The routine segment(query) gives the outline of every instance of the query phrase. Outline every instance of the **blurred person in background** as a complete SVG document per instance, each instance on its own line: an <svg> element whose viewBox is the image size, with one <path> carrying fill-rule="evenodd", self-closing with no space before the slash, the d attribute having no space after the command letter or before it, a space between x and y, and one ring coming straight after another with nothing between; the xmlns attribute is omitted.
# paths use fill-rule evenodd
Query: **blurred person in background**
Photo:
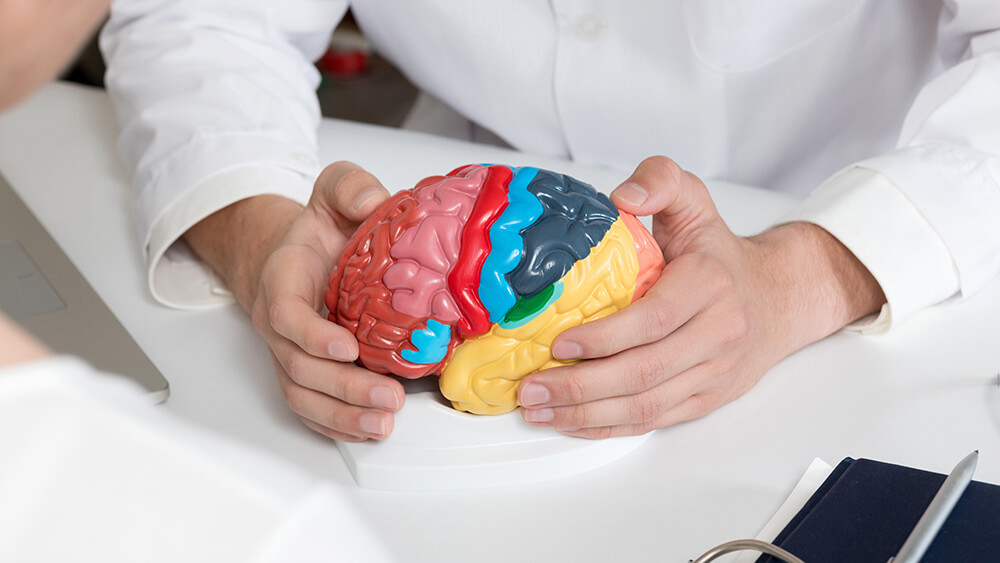
<svg viewBox="0 0 1000 563"><path fill-rule="evenodd" d="M0 493L0 561L251 561L386 561L390 559L371 532L352 511L344 492L267 456L185 424L149 404L142 390L120 378L103 375L78 358L59 356L0 312ZM107 12L109 0L0 0L0 113L58 74Z"/></svg>

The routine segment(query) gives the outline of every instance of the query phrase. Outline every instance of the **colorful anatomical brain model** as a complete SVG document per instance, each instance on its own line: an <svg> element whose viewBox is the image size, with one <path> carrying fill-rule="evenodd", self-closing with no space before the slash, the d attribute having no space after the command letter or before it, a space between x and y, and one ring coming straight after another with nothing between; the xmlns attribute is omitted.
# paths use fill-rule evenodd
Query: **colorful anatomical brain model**
<svg viewBox="0 0 1000 563"><path fill-rule="evenodd" d="M411 190L401 191L381 206L356 230L331 275L326 297L331 320L351 330L358 339L360 363L372 371L414 378L440 373L440 389L456 409L479 414L499 414L516 409L518 381L536 371L568 363L553 359L550 350L554 338L565 329L612 314L643 294L654 282L664 265L661 251L636 217L618 210L604 194L569 176L535 168L469 164L446 175L427 178Z"/></svg>

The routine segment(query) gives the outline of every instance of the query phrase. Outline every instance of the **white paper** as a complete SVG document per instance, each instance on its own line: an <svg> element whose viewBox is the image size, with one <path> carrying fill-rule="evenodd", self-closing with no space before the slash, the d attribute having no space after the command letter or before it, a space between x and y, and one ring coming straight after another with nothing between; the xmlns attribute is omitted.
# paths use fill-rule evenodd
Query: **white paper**
<svg viewBox="0 0 1000 563"><path fill-rule="evenodd" d="M809 499L829 476L834 467L819 458L815 458L805 472L781 506L754 538L766 542L772 542L781 531L802 508ZM754 551L742 551L732 563L752 563L762 554Z"/></svg>

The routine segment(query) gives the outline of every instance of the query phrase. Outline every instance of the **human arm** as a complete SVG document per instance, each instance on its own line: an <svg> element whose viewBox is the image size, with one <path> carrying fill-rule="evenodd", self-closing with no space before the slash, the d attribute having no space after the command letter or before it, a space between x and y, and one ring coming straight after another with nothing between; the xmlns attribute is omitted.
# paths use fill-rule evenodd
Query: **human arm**
<svg viewBox="0 0 1000 563"><path fill-rule="evenodd" d="M185 308L208 306L232 300L214 287L208 270L182 251L181 235L205 217L235 202L264 194L277 195L305 205L319 170L316 135L320 115L315 93L320 77L310 61L322 53L337 22L346 8L346 2L335 0L296 0L278 4L215 0L145 1L121 0L114 3L109 22L102 31L101 47L108 66L106 85L121 126L119 147L123 160L133 174L135 216L149 270L151 294L165 304Z"/></svg>
<svg viewBox="0 0 1000 563"><path fill-rule="evenodd" d="M832 233L862 261L880 283L888 302L878 319L861 327L867 331L886 331L918 311L950 298L971 296L1000 271L1000 179L1000 4L960 0L943 2L937 49L946 69L928 81L910 105L894 150L850 165L821 186L788 219L813 222Z"/></svg>
<svg viewBox="0 0 1000 563"><path fill-rule="evenodd" d="M878 310L884 300L880 288L864 266L839 242L818 226L800 222L785 224L748 239L734 235L722 220L701 181L664 157L647 158L612 195L612 200L625 211L639 215L653 215L653 233L668 263L656 284L639 301L608 317L565 331L555 340L552 351L558 359L590 359L575 365L542 371L524 378L518 393L524 419L533 425L550 426L570 435L592 438L639 434L703 415L747 392L773 364L802 347L826 336L854 320Z"/></svg>
<svg viewBox="0 0 1000 563"><path fill-rule="evenodd" d="M134 170L137 218L149 267L150 290L159 301L178 307L208 306L232 299L220 290L212 272L218 275L243 307L254 314L255 325L273 352L279 383L292 408L310 427L342 440L385 436L392 430L392 411L403 404L400 384L347 363L354 359L356 344L320 315L322 290L345 233L359 217L348 204L343 215L331 211L335 198L360 195L371 187L384 196L384 189L373 177L346 163L331 167L336 174L321 174L313 192L313 178L317 175L316 132L320 117L314 91L320 79L310 60L324 51L332 29L346 8L346 2L327 0L248 4L234 0L208 0L145 2L122 0L114 5L112 17L102 36L102 48L109 63L108 87L122 126L120 145L125 162ZM182 251L189 243L199 258ZM378 201L377 197L362 207L365 213ZM384 407L368 413L358 410L377 405Z"/></svg>
<svg viewBox="0 0 1000 563"><path fill-rule="evenodd" d="M840 256L844 266L857 271L885 296L873 310L862 307L846 317L830 311L802 308L796 315L808 324L783 342L769 342L754 331L754 300L749 298L741 312L751 321L745 331L704 324L698 350L681 350L665 356L642 355L648 337L605 322L607 334L620 334L632 340L619 355L632 375L612 377L615 388L599 388L596 376L588 374L599 362L527 377L521 391L522 404L536 404L524 410L526 420L553 419L543 424L564 428L596 426L580 435L593 436L640 432L703 414L747 391L773 363L792 351L870 313L881 312L856 324L864 331L887 331L919 310L955 296L970 296L1000 272L1000 135L1000 8L995 3L946 2L939 37L947 69L924 86L908 113L895 151L848 166L824 184L787 218L791 223L747 240L744 256L776 272L799 261L794 271L820 273L817 279L836 280L833 274L843 270L797 259L791 242L818 244L820 249L805 256ZM600 324L567 331L556 344L577 340L597 346L595 350L580 350L579 357L602 357ZM661 383L680 371L678 354L689 363L701 360L703 378L686 377L665 388ZM735 346L712 345L715 329L739 341L771 349L750 349L745 357L734 355ZM752 289L753 270L725 269L721 276L746 275L741 285ZM618 421L619 426L601 426L591 418L600 402L601 413ZM677 314L676 306L663 304L648 316L671 318ZM833 327L810 326L818 315L833 323ZM718 364L740 358L731 370L717 369ZM757 251L782 248L784 252L754 256ZM641 315L636 310L618 315ZM545 389L529 385L543 382Z"/></svg>
<svg viewBox="0 0 1000 563"><path fill-rule="evenodd" d="M352 333L320 316L329 273L351 233L389 194L376 178L352 163L340 162L329 165L319 177L312 197L305 207L278 196L258 196L230 205L196 224L185 236L195 251L221 275L243 308L251 313L255 327L269 346L278 382L286 401L307 426L328 437L352 441L389 436L393 427L393 413L404 405L404 391L398 381L363 369L350 363L358 357L357 343Z"/></svg>

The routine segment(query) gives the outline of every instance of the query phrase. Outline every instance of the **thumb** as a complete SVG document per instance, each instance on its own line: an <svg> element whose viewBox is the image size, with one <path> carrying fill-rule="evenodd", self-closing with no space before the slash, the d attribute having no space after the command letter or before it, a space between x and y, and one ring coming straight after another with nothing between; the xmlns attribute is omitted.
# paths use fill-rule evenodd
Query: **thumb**
<svg viewBox="0 0 1000 563"><path fill-rule="evenodd" d="M315 183L310 205L322 210L336 219L342 218L353 223L360 223L366 218L383 202L391 195L376 177L355 163L344 161L339 161L327 166L320 174Z"/></svg>
<svg viewBox="0 0 1000 563"><path fill-rule="evenodd" d="M611 201L621 209L637 216L656 215L657 221L662 221L668 228L699 225L717 218L718 213L707 189L698 177L684 170L672 160L663 156L653 156L642 161L631 175L610 194Z"/></svg>

